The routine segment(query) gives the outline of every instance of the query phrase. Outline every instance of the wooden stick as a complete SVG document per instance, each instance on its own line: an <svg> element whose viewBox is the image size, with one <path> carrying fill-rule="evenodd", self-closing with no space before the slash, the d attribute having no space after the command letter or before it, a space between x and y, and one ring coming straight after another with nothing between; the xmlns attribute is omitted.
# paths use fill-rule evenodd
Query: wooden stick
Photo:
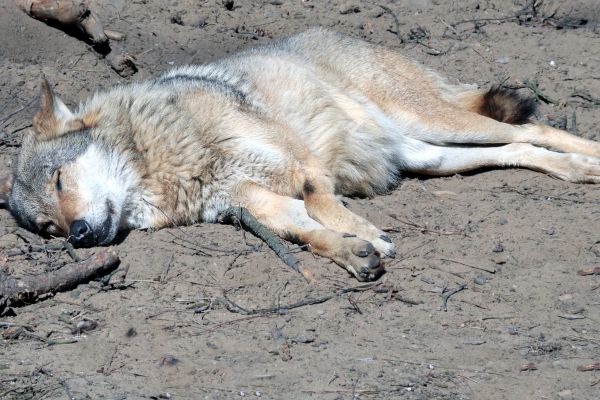
<svg viewBox="0 0 600 400"><path fill-rule="evenodd" d="M239 224L247 229L266 243L284 263L295 271L301 273L309 283L313 283L315 279L312 273L300 263L278 237L271 231L262 224L244 207L230 207L219 215L219 222L226 223Z"/></svg>
<svg viewBox="0 0 600 400"><path fill-rule="evenodd" d="M225 292L221 298L217 298L217 301L221 303L226 307L228 311L244 315L263 315L287 313L290 310L310 305L321 304L330 300L341 296L347 293L363 292L371 289L380 284L378 283L368 283L352 287L346 287L322 297L314 298L307 298L291 304L281 306L258 309L247 309L234 302L226 296Z"/></svg>
<svg viewBox="0 0 600 400"><path fill-rule="evenodd" d="M120 261L118 256L111 249L100 251L93 256L87 259L77 263L71 263L55 271L32 276L27 276L19 278L10 277L0 282L0 307L4 304L11 304L36 301L38 297L44 294L68 290L78 285L89 281L96 276L102 275L115 269L118 265Z"/></svg>

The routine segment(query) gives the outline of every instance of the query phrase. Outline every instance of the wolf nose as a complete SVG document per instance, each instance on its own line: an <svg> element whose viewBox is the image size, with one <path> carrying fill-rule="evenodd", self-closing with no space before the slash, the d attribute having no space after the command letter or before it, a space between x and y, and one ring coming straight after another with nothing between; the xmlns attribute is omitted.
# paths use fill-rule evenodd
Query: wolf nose
<svg viewBox="0 0 600 400"><path fill-rule="evenodd" d="M76 246L81 247L90 247L94 245L94 238L93 231L89 224L85 220L79 219L81 220L76 220L71 223L69 231L69 242Z"/></svg>

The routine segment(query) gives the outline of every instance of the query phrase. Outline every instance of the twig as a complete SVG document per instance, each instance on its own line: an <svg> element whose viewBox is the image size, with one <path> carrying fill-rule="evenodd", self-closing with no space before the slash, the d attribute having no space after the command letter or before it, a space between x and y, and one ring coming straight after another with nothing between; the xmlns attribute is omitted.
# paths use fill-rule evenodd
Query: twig
<svg viewBox="0 0 600 400"><path fill-rule="evenodd" d="M67 265L58 270L38 275L19 278L10 277L0 282L0 309L4 306L36 301L43 294L65 291L78 285L89 281L96 276L105 274L118 266L119 262L118 256L111 250L103 250L93 256L83 261Z"/></svg>
<svg viewBox="0 0 600 400"><path fill-rule="evenodd" d="M264 315L285 313L293 309L311 305L319 304L323 303L347 293L362 292L370 289L379 284L377 283L368 283L370 284L360 285L354 287L344 288L325 296L317 298L308 298L292 304L274 307L258 309L247 309L242 307L231 300L224 293L222 298L216 299L219 301L231 312L246 315Z"/></svg>
<svg viewBox="0 0 600 400"><path fill-rule="evenodd" d="M399 20L396 14L388 7L381 5L378 6L385 11L387 13L391 15L394 20L396 31L391 33L393 33L399 37L402 43L402 39L400 35L400 27L399 29L400 24Z"/></svg>
<svg viewBox="0 0 600 400"><path fill-rule="evenodd" d="M579 98L585 101L590 103L595 106L600 106L600 98L597 98L590 95L586 93L580 92L575 92L570 95L570 97L574 97Z"/></svg>
<svg viewBox="0 0 600 400"><path fill-rule="evenodd" d="M472 23L476 25L481 25L482 22L503 22L517 19L518 20L521 16L526 15L531 13L535 16L537 13L535 3L535 1L532 2L519 11L512 15L493 18L492 17L469 19L458 21L451 24L450 23L450 27L454 28L459 25L467 23Z"/></svg>
<svg viewBox="0 0 600 400"><path fill-rule="evenodd" d="M567 198L542 194L538 194L534 192L530 193L523 191L513 187L504 187L500 189L504 192L512 193L516 193L522 196L535 200L555 200L569 202L579 204L600 204L600 201L593 201L595 200L587 201Z"/></svg>
<svg viewBox="0 0 600 400"><path fill-rule="evenodd" d="M348 297L348 301L352 307L352 309L358 313L358 314L363 315L363 313L362 311L356 302L352 297L351 295L349 296Z"/></svg>
<svg viewBox="0 0 600 400"><path fill-rule="evenodd" d="M64 249L71 258L72 260L76 262L80 262L82 260L76 252L72 244L66 240L63 241L59 243L48 243L44 245L44 248L48 250L62 250Z"/></svg>
<svg viewBox="0 0 600 400"><path fill-rule="evenodd" d="M593 364L582 365L577 367L577 371L583 372L592 371L599 371L600 369L600 363L591 363Z"/></svg>
<svg viewBox="0 0 600 400"><path fill-rule="evenodd" d="M401 302L411 305L418 305L423 304L423 301L415 300L402 296L396 293L392 295L392 298Z"/></svg>
<svg viewBox="0 0 600 400"><path fill-rule="evenodd" d="M504 319L509 319L516 318L513 316L489 316L487 317L483 317L482 316L481 321L489 320Z"/></svg>
<svg viewBox="0 0 600 400"><path fill-rule="evenodd" d="M478 25L482 22L498 22L509 21L515 19L517 19L521 14L514 14L516 15L493 18L480 18L463 20L455 22L449 25L453 28L457 27L459 25L467 23L472 23Z"/></svg>
<svg viewBox="0 0 600 400"><path fill-rule="evenodd" d="M31 331L31 328L26 326L19 325L7 332L3 332L3 337L6 339L18 339L21 337L25 337L43 342L49 346L75 343L79 341L79 339L73 337L71 338L62 338L64 339L45 337L47 336L42 336Z"/></svg>
<svg viewBox="0 0 600 400"><path fill-rule="evenodd" d="M305 267L299 261L287 248L275 234L262 224L244 207L230 207L219 215L219 222L226 223L237 224L244 227L265 242L276 254L284 263L295 271L301 273L310 284L315 281L313 274Z"/></svg>
<svg viewBox="0 0 600 400"><path fill-rule="evenodd" d="M409 226L413 229L420 231L422 233L434 233L440 235L451 235L468 236L464 232L452 231L446 231L438 229L431 229L425 226L416 223L412 221L403 219L399 217L395 214L391 213L389 216L399 222ZM391 227L387 227L382 229L383 231L388 232L400 232L399 228Z"/></svg>
<svg viewBox="0 0 600 400"><path fill-rule="evenodd" d="M442 261L450 262L458 264L471 268L487 272L493 274L497 273L495 272L497 271L493 268L488 268L480 267L472 265L459 261L450 259L440 258L441 262Z"/></svg>
<svg viewBox="0 0 600 400"><path fill-rule="evenodd" d="M174 260L174 254L172 254L171 257L164 270L159 277L159 282L162 284L166 283L166 279L171 267Z"/></svg>
<svg viewBox="0 0 600 400"><path fill-rule="evenodd" d="M542 92L537 81L533 80L526 79L522 81L526 88L528 88L534 95L537 101L542 101L548 104L553 104L553 105L557 104L557 101L551 98Z"/></svg>
<svg viewBox="0 0 600 400"><path fill-rule="evenodd" d="M447 304L450 297L455 294L465 289L467 285L463 284L460 284L459 286L455 288L448 291L442 295L443 299L442 305L442 309L443 311L447 311Z"/></svg>
<svg viewBox="0 0 600 400"><path fill-rule="evenodd" d="M48 243L34 244L30 241L21 236L22 235L16 234L21 237L25 240L29 242L29 245L26 245L16 250L9 252L10 255L22 254L35 252L39 252L56 251L65 250L70 257L73 261L78 262L82 260L77 253L72 245L68 241L64 240L58 243Z"/></svg>
<svg viewBox="0 0 600 400"><path fill-rule="evenodd" d="M600 275L600 267L592 267L584 269L578 271L577 274L581 276L596 275Z"/></svg>

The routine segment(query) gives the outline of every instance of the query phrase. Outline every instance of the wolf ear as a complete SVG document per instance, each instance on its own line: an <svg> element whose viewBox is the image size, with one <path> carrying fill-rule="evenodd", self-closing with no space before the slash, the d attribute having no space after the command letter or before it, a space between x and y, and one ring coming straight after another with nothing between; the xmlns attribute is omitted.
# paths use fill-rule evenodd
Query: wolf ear
<svg viewBox="0 0 600 400"><path fill-rule="evenodd" d="M13 177L12 173L4 176L0 176L0 205L5 205L7 202L9 193L10 193L12 187Z"/></svg>
<svg viewBox="0 0 600 400"><path fill-rule="evenodd" d="M47 80L44 78L41 84L41 89L40 108L33 118L33 129L36 134L36 137L44 139L50 139L61 135L65 133L84 128L84 122L76 118L66 105L54 94Z"/></svg>

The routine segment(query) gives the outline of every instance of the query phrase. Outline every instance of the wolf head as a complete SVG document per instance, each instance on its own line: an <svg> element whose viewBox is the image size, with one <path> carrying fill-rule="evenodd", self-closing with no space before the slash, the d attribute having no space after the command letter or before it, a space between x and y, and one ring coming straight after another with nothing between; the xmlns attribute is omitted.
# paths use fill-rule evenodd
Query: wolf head
<svg viewBox="0 0 600 400"><path fill-rule="evenodd" d="M21 149L12 173L0 180L0 198L7 202L10 211L21 225L28 229L42 234L67 237L75 245L83 247L110 244L118 231L127 195L127 185L123 177L123 164L112 149L98 138L99 120L91 115L75 116L60 99L53 94L48 83L43 80L40 109L34 116L32 128L24 137Z"/></svg>

